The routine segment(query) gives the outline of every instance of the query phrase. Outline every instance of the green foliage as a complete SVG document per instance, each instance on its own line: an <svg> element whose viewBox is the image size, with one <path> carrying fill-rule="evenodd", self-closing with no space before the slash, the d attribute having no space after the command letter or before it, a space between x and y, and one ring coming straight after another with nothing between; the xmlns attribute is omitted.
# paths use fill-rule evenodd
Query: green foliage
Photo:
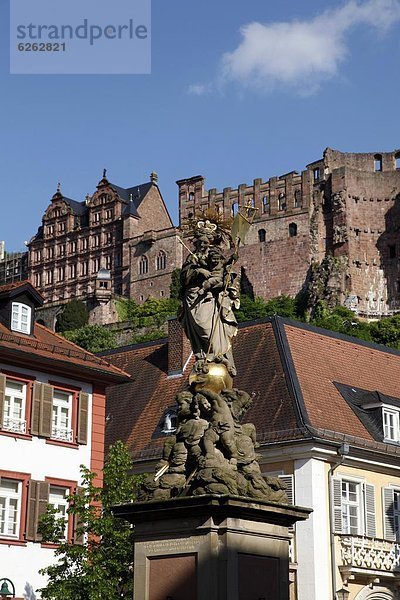
<svg viewBox="0 0 400 600"><path fill-rule="evenodd" d="M85 303L80 300L73 299L66 304L64 309L60 316L58 317L56 325L56 331L61 333L84 327L88 322L89 314Z"/></svg>
<svg viewBox="0 0 400 600"><path fill-rule="evenodd" d="M134 300L126 300L124 308L121 308L119 314L124 314L125 318L132 323L133 328L150 327L155 327L160 328L168 318L176 315L179 307L179 301L175 298L163 298L157 299L150 297L141 305Z"/></svg>
<svg viewBox="0 0 400 600"><path fill-rule="evenodd" d="M88 351L93 353L100 352L104 350L111 349L116 347L116 337L114 332L100 325L87 325L79 329L64 332L64 337L69 340Z"/></svg>
<svg viewBox="0 0 400 600"><path fill-rule="evenodd" d="M181 299L182 290L181 283L181 269L177 268L172 271L171 275L170 292L170 298L179 299Z"/></svg>
<svg viewBox="0 0 400 600"><path fill-rule="evenodd" d="M253 301L248 295L241 295L241 305L238 311L236 311L236 317L239 322L258 319L270 316L277 315L289 318L298 318L297 311L296 300L291 297L283 295L273 299L266 301L259 297L256 297Z"/></svg>
<svg viewBox="0 0 400 600"><path fill-rule="evenodd" d="M397 314L391 317L382 318L379 322L371 322L370 327L371 333L373 340L377 343L383 344L396 349L400 349L400 314Z"/></svg>
<svg viewBox="0 0 400 600"><path fill-rule="evenodd" d="M369 324L359 320L352 311L343 306L339 306L333 309L329 309L323 301L320 301L315 310L315 315L311 322L313 325L368 341L372 341L372 338Z"/></svg>
<svg viewBox="0 0 400 600"><path fill-rule="evenodd" d="M133 335L132 337L131 344L135 344L153 341L166 337L166 336L165 332L159 329L154 329L142 335Z"/></svg>
<svg viewBox="0 0 400 600"><path fill-rule="evenodd" d="M84 536L85 543L81 545L75 545L62 540L55 552L56 562L40 571L49 581L40 591L43 600L117 600L132 598L133 586L132 558L133 554L133 529L126 521L114 517L110 508L119 503L129 502L135 499L135 489L140 478L131 475L132 463L128 450L122 442L117 442L110 450L104 469L104 489L96 487L93 482L96 475L82 466L81 471L84 485L82 489L71 497L68 511L79 524L76 534ZM41 520L40 529L44 540L54 542L62 537L60 525L57 521L54 510L50 508Z"/></svg>

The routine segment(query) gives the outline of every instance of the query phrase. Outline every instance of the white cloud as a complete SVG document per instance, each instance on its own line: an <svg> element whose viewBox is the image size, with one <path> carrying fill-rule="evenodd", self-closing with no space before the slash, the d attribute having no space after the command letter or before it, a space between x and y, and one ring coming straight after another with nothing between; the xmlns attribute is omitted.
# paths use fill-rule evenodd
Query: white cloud
<svg viewBox="0 0 400 600"><path fill-rule="evenodd" d="M348 41L350 30L357 26L368 26L383 33L400 20L400 0L350 0L338 8L326 11L308 21L277 22L264 24L257 22L249 23L241 28L241 41L236 49L223 55L218 78L220 83L224 84L234 82L241 86L254 87L268 91L278 87L288 87L303 95L314 93L322 82L335 76L341 64L349 54ZM208 85L197 84L198 92L203 88L210 89Z"/></svg>
<svg viewBox="0 0 400 600"><path fill-rule="evenodd" d="M188 89L188 93L192 95L201 96L205 95L211 92L212 90L212 84L191 84Z"/></svg>

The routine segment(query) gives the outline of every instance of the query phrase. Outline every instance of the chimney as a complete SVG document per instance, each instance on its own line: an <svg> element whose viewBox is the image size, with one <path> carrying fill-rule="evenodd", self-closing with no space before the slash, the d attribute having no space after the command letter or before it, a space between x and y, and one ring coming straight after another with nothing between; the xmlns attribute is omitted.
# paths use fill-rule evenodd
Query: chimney
<svg viewBox="0 0 400 600"><path fill-rule="evenodd" d="M191 356L192 352L189 340L187 338L180 323L176 317L168 319L168 376L181 376L183 373Z"/></svg>

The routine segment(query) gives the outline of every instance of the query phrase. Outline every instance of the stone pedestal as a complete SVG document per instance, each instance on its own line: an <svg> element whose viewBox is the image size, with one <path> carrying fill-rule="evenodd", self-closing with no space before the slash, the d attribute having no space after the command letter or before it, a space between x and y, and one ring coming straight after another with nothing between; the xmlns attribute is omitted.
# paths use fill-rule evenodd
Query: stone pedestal
<svg viewBox="0 0 400 600"><path fill-rule="evenodd" d="M134 573L134 600L289 600L289 527L297 521L306 519L311 511L308 509L236 497L208 495L125 505L116 507L115 514L135 524Z"/></svg>

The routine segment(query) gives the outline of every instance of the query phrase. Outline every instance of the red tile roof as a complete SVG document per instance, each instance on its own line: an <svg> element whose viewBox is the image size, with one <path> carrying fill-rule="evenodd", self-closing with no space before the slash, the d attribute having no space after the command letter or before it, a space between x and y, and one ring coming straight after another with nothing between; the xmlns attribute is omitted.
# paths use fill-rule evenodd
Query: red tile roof
<svg viewBox="0 0 400 600"><path fill-rule="evenodd" d="M86 351L42 325L35 323L34 328L34 334L30 336L13 332L0 323L0 357L4 361L13 356L14 360L20 360L26 365L36 363L45 363L57 369L63 368L63 372L73 371L82 376L83 373L90 374L90 379L101 378L104 382L113 383L130 380L128 375L118 368L105 360Z"/></svg>
<svg viewBox="0 0 400 600"><path fill-rule="evenodd" d="M302 324L275 317L268 320L246 324L240 328L233 348L239 375L235 379L235 386L252 394L254 398L253 405L246 415L246 421L255 422L259 441L263 444L316 437L339 441L347 439L361 446L373 447L393 453L400 453L400 448L374 440L373 436L337 389L333 382L345 384L372 391L377 390L389 396L400 398L400 352ZM167 378L167 359L168 343L163 341L120 349L108 354L109 361L133 375L133 382L109 388L107 399L108 420L105 443L110 444L121 438L126 442L136 459L153 457L159 454L164 438L160 428L166 408L174 406L175 393L186 387L191 363L182 377Z"/></svg>

